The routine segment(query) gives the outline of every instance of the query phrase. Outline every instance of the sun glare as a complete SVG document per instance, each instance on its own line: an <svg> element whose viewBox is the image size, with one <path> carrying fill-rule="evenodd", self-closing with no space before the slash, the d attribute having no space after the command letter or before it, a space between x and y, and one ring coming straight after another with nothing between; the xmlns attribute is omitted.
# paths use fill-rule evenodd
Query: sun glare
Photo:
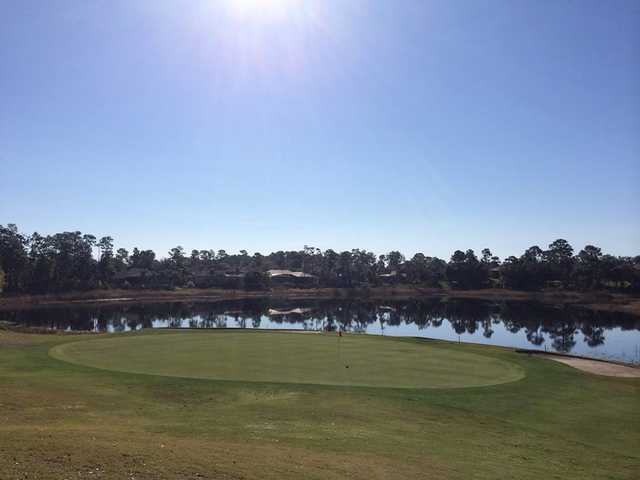
<svg viewBox="0 0 640 480"><path fill-rule="evenodd" d="M292 11L295 7L296 0L227 0L229 10L233 15L254 20L266 21L271 22L284 20L291 15Z"/></svg>

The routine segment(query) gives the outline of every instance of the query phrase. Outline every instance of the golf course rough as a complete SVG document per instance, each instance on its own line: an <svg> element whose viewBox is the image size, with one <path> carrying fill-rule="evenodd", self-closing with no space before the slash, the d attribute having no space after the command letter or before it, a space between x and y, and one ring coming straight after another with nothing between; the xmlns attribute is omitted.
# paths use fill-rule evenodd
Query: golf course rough
<svg viewBox="0 0 640 480"><path fill-rule="evenodd" d="M516 381L524 377L524 370L516 364L489 356L461 351L443 342L425 342L406 339L363 335L309 334L277 332L233 331L213 331L155 332L151 334L131 334L59 344L50 350L50 355L56 359L80 365L115 371L176 377L236 381L400 388L453 388L486 386Z"/></svg>

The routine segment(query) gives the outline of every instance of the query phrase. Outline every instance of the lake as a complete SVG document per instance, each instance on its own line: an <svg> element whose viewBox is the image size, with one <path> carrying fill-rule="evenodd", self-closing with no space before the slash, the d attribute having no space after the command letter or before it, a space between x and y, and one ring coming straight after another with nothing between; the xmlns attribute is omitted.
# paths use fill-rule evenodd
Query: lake
<svg viewBox="0 0 640 480"><path fill-rule="evenodd" d="M251 328L274 329L331 330L394 336L412 336L562 352L593 357L640 363L640 317L621 313L601 312L575 307L555 307L531 302L498 302L464 299L435 299L380 301L347 300L315 301L289 301L267 298L257 299L211 302L178 302L143 304L104 304L87 306L53 307L0 312L0 320L26 326L72 331L119 332L149 328Z"/></svg>

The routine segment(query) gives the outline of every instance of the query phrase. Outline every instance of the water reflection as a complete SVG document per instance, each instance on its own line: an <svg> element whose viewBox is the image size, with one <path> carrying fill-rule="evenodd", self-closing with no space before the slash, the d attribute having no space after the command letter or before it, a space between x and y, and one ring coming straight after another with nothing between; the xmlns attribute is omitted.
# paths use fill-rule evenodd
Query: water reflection
<svg viewBox="0 0 640 480"><path fill-rule="evenodd" d="M270 299L236 300L211 303L173 303L60 307L8 312L0 312L0 319L19 324L55 329L119 332L144 328L284 328L314 330L335 330L390 335L411 335L519 347L543 349L618 359L640 363L640 318L627 314L600 312L577 308L556 308L528 302L503 302L499 303L467 299L443 300L438 299L376 302L370 301L301 301L295 303Z"/></svg>

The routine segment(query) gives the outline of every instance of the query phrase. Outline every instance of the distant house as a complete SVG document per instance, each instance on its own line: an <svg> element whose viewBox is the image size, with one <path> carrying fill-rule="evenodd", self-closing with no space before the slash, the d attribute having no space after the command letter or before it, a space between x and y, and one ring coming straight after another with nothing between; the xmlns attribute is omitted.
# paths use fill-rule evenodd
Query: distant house
<svg viewBox="0 0 640 480"><path fill-rule="evenodd" d="M562 281L558 280L549 280L551 281L546 281L545 284L546 288L552 289L559 290L563 288L564 284Z"/></svg>
<svg viewBox="0 0 640 480"><path fill-rule="evenodd" d="M207 269L202 269L200 270L194 270L190 272L194 285L198 288L222 288L235 289L242 288L244 273L233 273L222 271L218 271Z"/></svg>
<svg viewBox="0 0 640 480"><path fill-rule="evenodd" d="M273 269L266 272L270 278L272 286L301 287L312 287L318 285L318 278L314 275L299 271Z"/></svg>
<svg viewBox="0 0 640 480"><path fill-rule="evenodd" d="M392 272L380 274L377 275L377 278L381 284L392 284L397 282L399 278L398 272L396 271L392 271Z"/></svg>
<svg viewBox="0 0 640 480"><path fill-rule="evenodd" d="M143 287L156 277L156 273L151 270L144 268L135 268L135 267L116 273L113 278L113 281L117 284L124 287Z"/></svg>
<svg viewBox="0 0 640 480"><path fill-rule="evenodd" d="M500 267L494 267L489 270L488 278L489 282L489 286L495 288L500 288L504 287L504 283L502 278L501 271Z"/></svg>
<svg viewBox="0 0 640 480"><path fill-rule="evenodd" d="M245 273L232 273L226 272L219 277L219 283L215 286L219 286L225 288L238 289L243 287L244 281Z"/></svg>
<svg viewBox="0 0 640 480"><path fill-rule="evenodd" d="M274 309L272 308L268 309L269 316L288 316L293 315L302 316L307 314L313 310L310 308L305 308L300 307L291 309L284 310Z"/></svg>

